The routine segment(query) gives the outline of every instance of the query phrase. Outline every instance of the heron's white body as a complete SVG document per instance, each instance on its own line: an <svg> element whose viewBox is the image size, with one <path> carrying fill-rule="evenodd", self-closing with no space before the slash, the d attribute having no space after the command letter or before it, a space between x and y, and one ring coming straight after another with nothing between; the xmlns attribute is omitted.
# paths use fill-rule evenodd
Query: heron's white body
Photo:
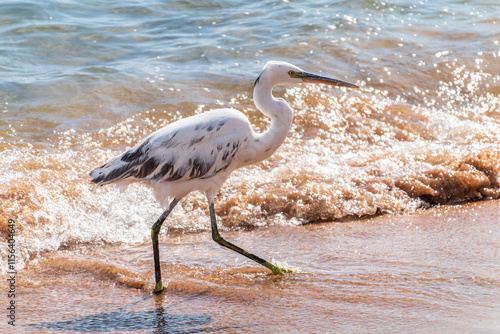
<svg viewBox="0 0 500 334"><path fill-rule="evenodd" d="M235 169L264 160L274 153L284 141L290 129L293 118L293 111L283 99L277 99L272 96L272 88L280 84L294 84L303 82L322 83L354 88L360 88L355 85L305 72L293 65L283 62L268 62L254 84L254 101L257 107L262 113L271 118L271 127L263 133L255 133L247 118L235 109L219 109L177 121L149 135L129 150L100 167L91 171L90 175L92 182L102 185L116 183L124 188L133 182L143 182L153 187L157 200L165 207L169 206L153 225L151 233L155 268L155 293L163 290L161 275L158 237L162 224L181 198L192 191L197 190L205 193L208 199L212 233L214 241L270 269L274 275L290 271L275 265L223 239L218 232L214 204L214 197L224 182Z"/></svg>
<svg viewBox="0 0 500 334"><path fill-rule="evenodd" d="M211 201L234 169L264 160L274 153L286 138L293 120L293 111L283 99L277 99L272 96L272 88L278 84L298 82L286 75L289 70L301 71L298 67L282 62L271 62L266 65L255 83L254 92L254 100L257 107L271 119L271 127L265 132L260 134L255 132L245 115L234 109L219 109L183 119L170 124L146 137L136 145L121 155L113 159L104 165L93 170L90 174L92 181L101 185L115 183L123 190L132 182L142 182L151 186L158 201L165 207L171 198L182 198L195 189L204 193Z"/></svg>

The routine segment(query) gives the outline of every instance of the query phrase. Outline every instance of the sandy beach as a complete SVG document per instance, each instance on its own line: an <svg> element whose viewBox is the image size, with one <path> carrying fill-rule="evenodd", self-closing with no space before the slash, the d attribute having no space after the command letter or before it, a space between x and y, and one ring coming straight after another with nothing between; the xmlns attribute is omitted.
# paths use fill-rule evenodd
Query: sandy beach
<svg viewBox="0 0 500 334"><path fill-rule="evenodd" d="M485 201L454 206L442 206L408 215L387 215L361 220L315 224L303 226L262 228L254 231L226 233L227 239L256 250L282 264L301 272L284 277L268 276L267 271L214 244L207 233L172 235L161 239L162 262L167 294L159 296L153 295L153 268L150 244L124 245L107 245L65 250L32 264L21 274L16 298L17 308L16 333L82 332L185 333L241 333L283 332L292 333L347 332L366 333L376 331L391 333L493 333L500 330L500 271L498 265L500 250L500 201ZM15 332L3 322L2 333Z"/></svg>

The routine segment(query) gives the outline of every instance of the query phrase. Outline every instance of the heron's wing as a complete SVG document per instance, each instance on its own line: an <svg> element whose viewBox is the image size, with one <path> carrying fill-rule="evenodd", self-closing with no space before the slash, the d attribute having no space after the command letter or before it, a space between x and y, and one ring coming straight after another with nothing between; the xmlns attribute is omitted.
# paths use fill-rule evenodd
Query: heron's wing
<svg viewBox="0 0 500 334"><path fill-rule="evenodd" d="M148 136L132 148L104 165L93 170L90 175L93 182L102 185L129 178L141 180L164 182L200 178L207 178L229 169L242 146L246 143L252 131L247 119L240 113L234 110L221 110L206 113L188 118L171 124Z"/></svg>

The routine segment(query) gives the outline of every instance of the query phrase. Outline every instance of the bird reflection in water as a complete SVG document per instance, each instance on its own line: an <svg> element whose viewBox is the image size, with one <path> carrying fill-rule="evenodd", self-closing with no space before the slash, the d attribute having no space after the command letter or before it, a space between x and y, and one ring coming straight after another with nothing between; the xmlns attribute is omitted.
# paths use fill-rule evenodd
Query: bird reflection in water
<svg viewBox="0 0 500 334"><path fill-rule="evenodd" d="M134 303L125 306L115 311L105 312L67 320L48 322L41 322L26 325L32 328L48 330L73 331L98 333L138 331L143 330L150 330L154 333L175 333L179 332L188 333L197 333L217 331L227 329L243 328L242 326L220 327L205 327L214 320L211 315L195 314L174 314L168 310L179 305L193 300L202 297L202 293L185 299L177 303L164 306L164 295L157 296L149 294ZM136 312L127 310L154 296L155 309L151 310L137 311Z"/></svg>

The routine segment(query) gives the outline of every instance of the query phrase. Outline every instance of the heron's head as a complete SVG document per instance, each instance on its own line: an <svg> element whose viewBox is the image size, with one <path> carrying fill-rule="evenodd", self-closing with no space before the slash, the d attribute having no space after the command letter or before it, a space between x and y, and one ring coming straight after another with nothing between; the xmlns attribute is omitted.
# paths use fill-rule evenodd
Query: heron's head
<svg viewBox="0 0 500 334"><path fill-rule="evenodd" d="M289 63L280 61L269 61L265 66L255 82L255 86L259 84L265 84L271 87L278 85L287 84L310 83L316 83L359 89L359 87L353 84L339 80L322 76L304 71L298 67Z"/></svg>

